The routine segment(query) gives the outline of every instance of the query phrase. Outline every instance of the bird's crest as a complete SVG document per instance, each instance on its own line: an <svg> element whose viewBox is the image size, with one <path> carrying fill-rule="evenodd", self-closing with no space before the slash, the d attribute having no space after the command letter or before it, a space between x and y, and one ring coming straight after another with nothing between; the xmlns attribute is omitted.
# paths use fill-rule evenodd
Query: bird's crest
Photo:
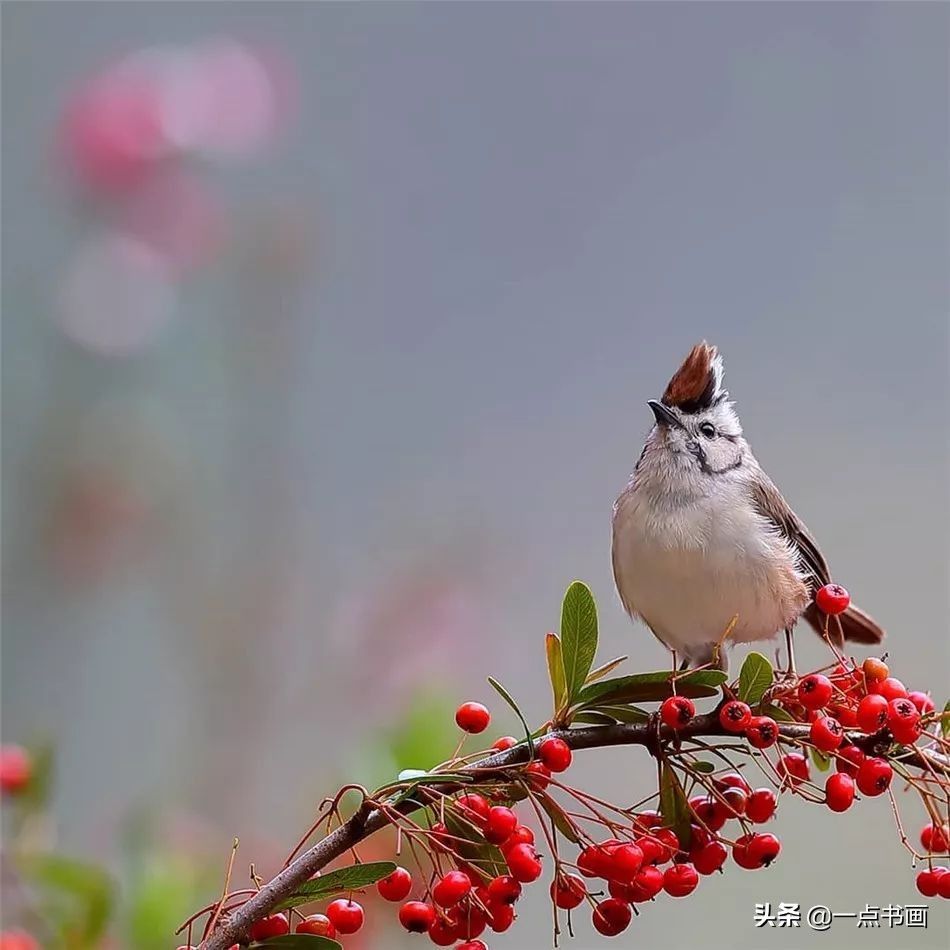
<svg viewBox="0 0 950 950"><path fill-rule="evenodd" d="M670 380L663 394L661 402L668 406L674 406L686 413L694 413L707 408L727 397L727 393L722 389L722 359L715 347L703 341L692 348L682 364Z"/></svg>

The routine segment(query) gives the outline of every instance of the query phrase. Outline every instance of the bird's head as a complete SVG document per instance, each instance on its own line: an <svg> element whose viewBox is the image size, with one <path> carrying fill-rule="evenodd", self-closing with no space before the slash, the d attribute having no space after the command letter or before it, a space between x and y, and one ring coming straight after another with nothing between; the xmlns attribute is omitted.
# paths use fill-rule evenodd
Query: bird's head
<svg viewBox="0 0 950 950"><path fill-rule="evenodd" d="M744 444L741 425L726 391L722 387L723 363L717 349L704 341L694 346L670 380L660 400L650 400L648 404L653 413L655 424L647 440L648 451L678 468L696 470L711 477L737 469L742 463Z"/></svg>

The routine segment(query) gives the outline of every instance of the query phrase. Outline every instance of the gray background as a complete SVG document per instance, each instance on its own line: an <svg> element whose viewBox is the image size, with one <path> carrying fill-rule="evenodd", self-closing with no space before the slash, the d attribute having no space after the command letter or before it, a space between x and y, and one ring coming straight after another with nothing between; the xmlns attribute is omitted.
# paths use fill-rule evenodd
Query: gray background
<svg viewBox="0 0 950 950"><path fill-rule="evenodd" d="M60 749L57 813L63 846L110 858L124 814L143 804L193 815L219 856L236 832L284 847L308 821L312 803L344 775L365 776L365 740L422 686L486 699L485 675L498 674L539 721L548 711L540 636L555 625L561 591L577 575L599 596L604 655L626 652L641 670L664 665L663 649L624 618L611 588L608 515L650 425L647 407L690 344L705 336L725 353L727 381L758 457L820 539L836 576L889 630L892 667L905 682L941 693L948 683L948 56L946 4L69 4L5 4L3 14L3 736L46 730ZM257 288L231 257L186 289L176 323L149 354L126 361L100 361L60 340L49 315L51 287L76 241L77 218L41 159L65 89L106 58L146 44L189 41L222 32L262 37L281 46L300 72L299 112L292 132L263 164L208 173L251 233L260 208L291 205L315 237L292 287ZM781 810L782 858L770 871L711 879L683 906L648 906L618 946L945 947L947 906L933 900L929 930L755 932L754 901L824 903L839 911L918 899L884 799L837 817L790 801ZM148 554L91 587L66 586L47 566L42 541L55 477L74 452L83 414L106 400L174 455L175 489L160 509ZM652 769L641 752L587 754L589 784L631 800L649 787ZM491 947L548 947L549 917L535 893L516 927ZM239 360L273 332L291 343L276 374L245 374ZM802 663L819 663L822 651L802 632ZM585 920L573 946L597 944Z"/></svg>

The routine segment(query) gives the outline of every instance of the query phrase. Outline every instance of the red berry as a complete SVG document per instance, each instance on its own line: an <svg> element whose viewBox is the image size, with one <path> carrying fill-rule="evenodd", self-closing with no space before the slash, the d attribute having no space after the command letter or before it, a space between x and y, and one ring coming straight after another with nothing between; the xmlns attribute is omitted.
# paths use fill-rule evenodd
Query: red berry
<svg viewBox="0 0 950 950"><path fill-rule="evenodd" d="M654 837L650 835L638 837L636 842L638 846L643 854L643 866L660 863L669 859L668 849Z"/></svg>
<svg viewBox="0 0 950 950"><path fill-rule="evenodd" d="M457 800L456 804L461 814L464 818L482 828L487 820L491 806L489 802L483 795L476 793L471 793L460 796Z"/></svg>
<svg viewBox="0 0 950 950"><path fill-rule="evenodd" d="M842 772L836 772L828 777L825 784L825 790L828 807L834 812L839 813L848 810L854 801L855 789L855 783L851 776Z"/></svg>
<svg viewBox="0 0 950 950"><path fill-rule="evenodd" d="M950 899L950 869L946 868L943 868L944 873L938 876L938 894L941 898Z"/></svg>
<svg viewBox="0 0 950 950"><path fill-rule="evenodd" d="M487 888L487 896L491 902L504 905L514 904L522 894L522 886L515 878L509 875L501 875L492 879Z"/></svg>
<svg viewBox="0 0 950 950"><path fill-rule="evenodd" d="M901 697L890 700L887 705L887 724L893 733L907 733L907 731L915 729L920 718L920 713L916 706L909 697Z"/></svg>
<svg viewBox="0 0 950 950"><path fill-rule="evenodd" d="M32 776L32 759L25 749L16 745L5 745L0 748L0 791L6 794L15 794L23 790L28 784Z"/></svg>
<svg viewBox="0 0 950 950"><path fill-rule="evenodd" d="M440 906L445 907L454 906L470 892L472 885L469 876L461 871L452 871L445 874L432 888L432 897L434 902Z"/></svg>
<svg viewBox="0 0 950 950"><path fill-rule="evenodd" d="M811 724L810 733L810 739L817 749L824 753L832 752L840 746L844 737L844 731L838 720L830 716L824 716L817 719Z"/></svg>
<svg viewBox="0 0 950 950"><path fill-rule="evenodd" d="M608 879L618 881L622 883L630 883L643 865L643 851L634 843L623 843L618 845L611 846L608 850Z"/></svg>
<svg viewBox="0 0 950 950"><path fill-rule="evenodd" d="M484 833L486 840L495 844L500 844L508 838L518 825L517 816L511 809L504 806L494 806L489 811L485 822Z"/></svg>
<svg viewBox="0 0 950 950"><path fill-rule="evenodd" d="M660 709L660 718L665 725L674 730L682 728L689 723L695 714L695 707L692 701L685 697L679 696L671 696L663 702Z"/></svg>
<svg viewBox="0 0 950 950"><path fill-rule="evenodd" d="M730 788L735 788L740 790L747 795L751 792L751 787L744 777L737 773L730 773L720 776L714 779L714 783L718 789L723 790Z"/></svg>
<svg viewBox="0 0 950 950"><path fill-rule="evenodd" d="M487 915L481 908L474 904L468 902L464 904L457 905L450 910L448 916L457 933L457 939L471 940L479 936L484 930L487 925Z"/></svg>
<svg viewBox="0 0 950 950"><path fill-rule="evenodd" d="M578 855L577 866L581 873L586 877L598 877L607 878L610 870L610 861L607 849L600 845L585 847Z"/></svg>
<svg viewBox="0 0 950 950"><path fill-rule="evenodd" d="M458 928L454 922L443 916L436 916L433 909L433 920L426 930L415 930L403 924L411 932L427 932L430 941L438 946L452 946L460 937ZM402 922L402 913L399 918Z"/></svg>
<svg viewBox="0 0 950 950"><path fill-rule="evenodd" d="M630 924L632 917L632 912L628 903L614 898L608 898L598 904L593 913L592 921L595 929L604 936L616 936L623 932Z"/></svg>
<svg viewBox="0 0 950 950"><path fill-rule="evenodd" d="M947 852L950 845L950 830L946 824L941 827L937 827L931 822L926 825L921 829L920 836L921 844L925 851L932 853L943 853Z"/></svg>
<svg viewBox="0 0 950 950"><path fill-rule="evenodd" d="M250 940L264 940L271 937L286 935L291 932L289 923L285 914L277 913L260 919L254 922L249 929Z"/></svg>
<svg viewBox="0 0 950 950"><path fill-rule="evenodd" d="M550 891L552 902L559 908L568 910L578 907L584 900L587 892L584 880L576 875L561 872L551 884Z"/></svg>
<svg viewBox="0 0 950 950"><path fill-rule="evenodd" d="M508 850L521 843L533 844L535 840L534 832L528 827L521 825L517 825L512 833L500 845L503 854L507 854Z"/></svg>
<svg viewBox="0 0 950 950"><path fill-rule="evenodd" d="M721 829L730 815L726 808L717 800L709 797L695 796L689 800L689 805L700 825L713 832ZM744 797L743 793L738 790L732 790L737 792Z"/></svg>
<svg viewBox="0 0 950 950"><path fill-rule="evenodd" d="M798 688L798 700L806 709L818 709L824 707L830 701L833 691L832 681L822 674L812 674L802 679Z"/></svg>
<svg viewBox="0 0 950 950"><path fill-rule="evenodd" d="M916 877L916 886L918 890L923 896L930 897L938 896L941 877L945 877L949 873L947 869L942 867L921 870Z"/></svg>
<svg viewBox="0 0 950 950"><path fill-rule="evenodd" d="M565 771L572 763L572 753L570 748L564 740L554 737L549 737L542 740L538 748L538 752L541 762L552 772L557 773Z"/></svg>
<svg viewBox="0 0 950 950"><path fill-rule="evenodd" d="M863 698L858 705L856 714L858 727L865 733L872 734L877 732L884 727L887 721L888 702L883 696L872 694Z"/></svg>
<svg viewBox="0 0 950 950"><path fill-rule="evenodd" d="M714 833L709 832L705 829L694 823L690 823L689 846L689 854L700 849L712 840L715 840ZM693 860L690 855L689 860Z"/></svg>
<svg viewBox="0 0 950 950"><path fill-rule="evenodd" d="M655 810L649 809L641 812L635 816L632 824L634 831L643 834L647 833L653 829L663 825L663 819L661 814Z"/></svg>
<svg viewBox="0 0 950 950"><path fill-rule="evenodd" d="M696 887L699 881L699 875L695 867L691 863L673 864L664 872L663 889L673 897L684 897L691 893Z"/></svg>
<svg viewBox="0 0 950 950"><path fill-rule="evenodd" d="M868 684L879 682L885 679L889 676L889 669L886 663L877 658L869 657L863 662L862 669L865 681Z"/></svg>
<svg viewBox="0 0 950 950"><path fill-rule="evenodd" d="M810 771L808 760L802 755L798 753L788 753L779 760L777 768L779 775L783 777L783 783L795 789L801 784L810 780Z"/></svg>
<svg viewBox="0 0 950 950"><path fill-rule="evenodd" d="M826 614L835 615L843 613L848 607L850 603L850 596L848 592L843 586L833 583L822 586L816 593L815 601L819 609Z"/></svg>
<svg viewBox="0 0 950 950"><path fill-rule="evenodd" d="M935 703L929 694L918 691L913 691L908 693L908 697L914 704L922 716L935 711Z"/></svg>
<svg viewBox="0 0 950 950"><path fill-rule="evenodd" d="M446 849L451 850L455 847L453 837L444 823L440 821L432 825L430 829L431 836L436 843Z"/></svg>
<svg viewBox="0 0 950 950"><path fill-rule="evenodd" d="M399 923L410 933L424 933L428 931L436 920L436 913L433 905L420 901L410 901L401 906L398 913ZM454 933L453 938L450 942L454 942Z"/></svg>
<svg viewBox="0 0 950 950"><path fill-rule="evenodd" d="M888 762L879 758L869 757L859 766L856 781L858 788L864 795L873 796L882 794L889 786L892 776L892 769Z"/></svg>
<svg viewBox="0 0 950 950"><path fill-rule="evenodd" d="M751 722L752 716L750 707L744 702L737 700L732 700L725 703L719 711L719 720L722 727L728 732L737 733L743 732Z"/></svg>
<svg viewBox="0 0 950 950"><path fill-rule="evenodd" d="M500 738L493 743L491 748L497 751L505 751L517 744L517 740L513 737L509 736L500 737Z"/></svg>
<svg viewBox="0 0 950 950"><path fill-rule="evenodd" d="M456 950L487 950L487 945L482 941L476 939L459 944Z"/></svg>
<svg viewBox="0 0 950 950"><path fill-rule="evenodd" d="M362 906L357 902L346 899L339 899L331 902L326 909L326 914L339 933L345 935L356 933L364 924L364 912Z"/></svg>
<svg viewBox="0 0 950 950"><path fill-rule="evenodd" d="M512 876L522 883L530 883L536 880L541 875L542 865L532 844L523 843L517 845L508 852L506 856L507 865Z"/></svg>
<svg viewBox="0 0 950 950"><path fill-rule="evenodd" d="M921 735L922 731L918 722L905 726L894 725L890 731L896 743L903 745L914 745Z"/></svg>
<svg viewBox="0 0 950 950"><path fill-rule="evenodd" d="M722 796L725 801L720 807L726 811L728 818L738 817L745 814L748 798L748 793L740 788L733 787L723 790Z"/></svg>
<svg viewBox="0 0 950 950"><path fill-rule="evenodd" d="M778 855L782 847L776 836L769 834L754 834L748 842L747 847L749 859L760 867L768 866Z"/></svg>
<svg viewBox="0 0 950 950"><path fill-rule="evenodd" d="M671 828L663 828L657 830L652 837L662 846L663 852L660 857L659 863L664 863L672 859L675 854L679 851L679 842L676 834Z"/></svg>
<svg viewBox="0 0 950 950"><path fill-rule="evenodd" d="M724 845L719 841L714 840L709 842L697 851L690 854L694 866L700 874L709 875L720 869L726 859L728 852Z"/></svg>
<svg viewBox="0 0 950 950"><path fill-rule="evenodd" d="M337 931L332 922L324 914L315 914L307 917L297 924L295 932L299 934L306 934L326 937L332 939L337 936Z"/></svg>
<svg viewBox="0 0 950 950"><path fill-rule="evenodd" d="M487 905L488 913L488 917L487 921L488 925L494 932L499 933L507 931L510 927L515 919L515 915L513 906L509 904L500 904L490 903Z"/></svg>
<svg viewBox="0 0 950 950"><path fill-rule="evenodd" d="M827 708L830 715L834 715L845 729L854 729L858 726L855 706L830 703Z"/></svg>
<svg viewBox="0 0 950 950"><path fill-rule="evenodd" d="M542 762L537 760L528 764L525 769L526 776L530 787L536 791L542 791L550 784L551 770Z"/></svg>
<svg viewBox="0 0 950 950"><path fill-rule="evenodd" d="M772 790L767 788L761 788L752 792L747 801L746 812L746 817L754 823L765 823L774 815L777 804L776 796Z"/></svg>
<svg viewBox="0 0 950 950"><path fill-rule="evenodd" d="M873 692L884 697L888 701L898 698L903 698L907 697L907 691L903 683L899 680L893 677L889 677L873 685ZM872 691L869 687L869 692Z"/></svg>
<svg viewBox="0 0 950 950"><path fill-rule="evenodd" d="M755 716L751 720L745 731L748 741L756 748L762 749L774 745L778 736L778 726L774 719L767 716Z"/></svg>
<svg viewBox="0 0 950 950"><path fill-rule="evenodd" d="M905 745L913 745L920 736L920 713L908 696L892 699L887 705L887 724L895 740Z"/></svg>
<svg viewBox="0 0 950 950"><path fill-rule="evenodd" d="M635 903L642 903L652 899L663 889L664 879L664 873L654 866L643 867L638 873L632 884L628 886L629 900Z"/></svg>
<svg viewBox="0 0 950 950"><path fill-rule="evenodd" d="M749 844L754 836L751 834L746 834L737 839L732 848L733 858L736 864L745 869L752 870L756 869L760 866L750 857L748 849Z"/></svg>
<svg viewBox="0 0 950 950"><path fill-rule="evenodd" d="M377 890L381 897L388 901L397 902L401 901L407 897L412 887L412 878L410 872L401 867L397 867L392 873L377 882Z"/></svg>
<svg viewBox="0 0 950 950"><path fill-rule="evenodd" d="M490 723L490 713L484 705L476 702L467 702L459 706L455 716L456 722L460 729L471 734L478 734L486 730Z"/></svg>
<svg viewBox="0 0 950 950"><path fill-rule="evenodd" d="M849 745L840 749L836 757L836 770L840 773L846 774L854 778L857 774L858 767L866 758L866 754L859 748L853 745Z"/></svg>

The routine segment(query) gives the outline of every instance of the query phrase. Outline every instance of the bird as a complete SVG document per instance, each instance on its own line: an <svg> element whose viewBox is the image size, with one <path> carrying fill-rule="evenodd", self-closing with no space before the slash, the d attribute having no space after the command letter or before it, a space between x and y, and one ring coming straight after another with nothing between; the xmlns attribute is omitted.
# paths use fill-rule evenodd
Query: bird
<svg viewBox="0 0 950 950"><path fill-rule="evenodd" d="M788 673L794 673L792 630L801 617L840 651L845 640L867 645L881 643L885 631L867 614L853 604L831 621L815 604L815 591L832 581L828 565L815 539L753 456L729 393L723 389L723 360L716 347L704 341L694 346L671 378L660 400L647 401L655 420L627 484L615 502L612 519L612 566L618 596L629 617L641 620L672 653L674 670L679 657L683 669L700 666L728 667L728 646L775 640L784 630L788 654Z"/></svg>

